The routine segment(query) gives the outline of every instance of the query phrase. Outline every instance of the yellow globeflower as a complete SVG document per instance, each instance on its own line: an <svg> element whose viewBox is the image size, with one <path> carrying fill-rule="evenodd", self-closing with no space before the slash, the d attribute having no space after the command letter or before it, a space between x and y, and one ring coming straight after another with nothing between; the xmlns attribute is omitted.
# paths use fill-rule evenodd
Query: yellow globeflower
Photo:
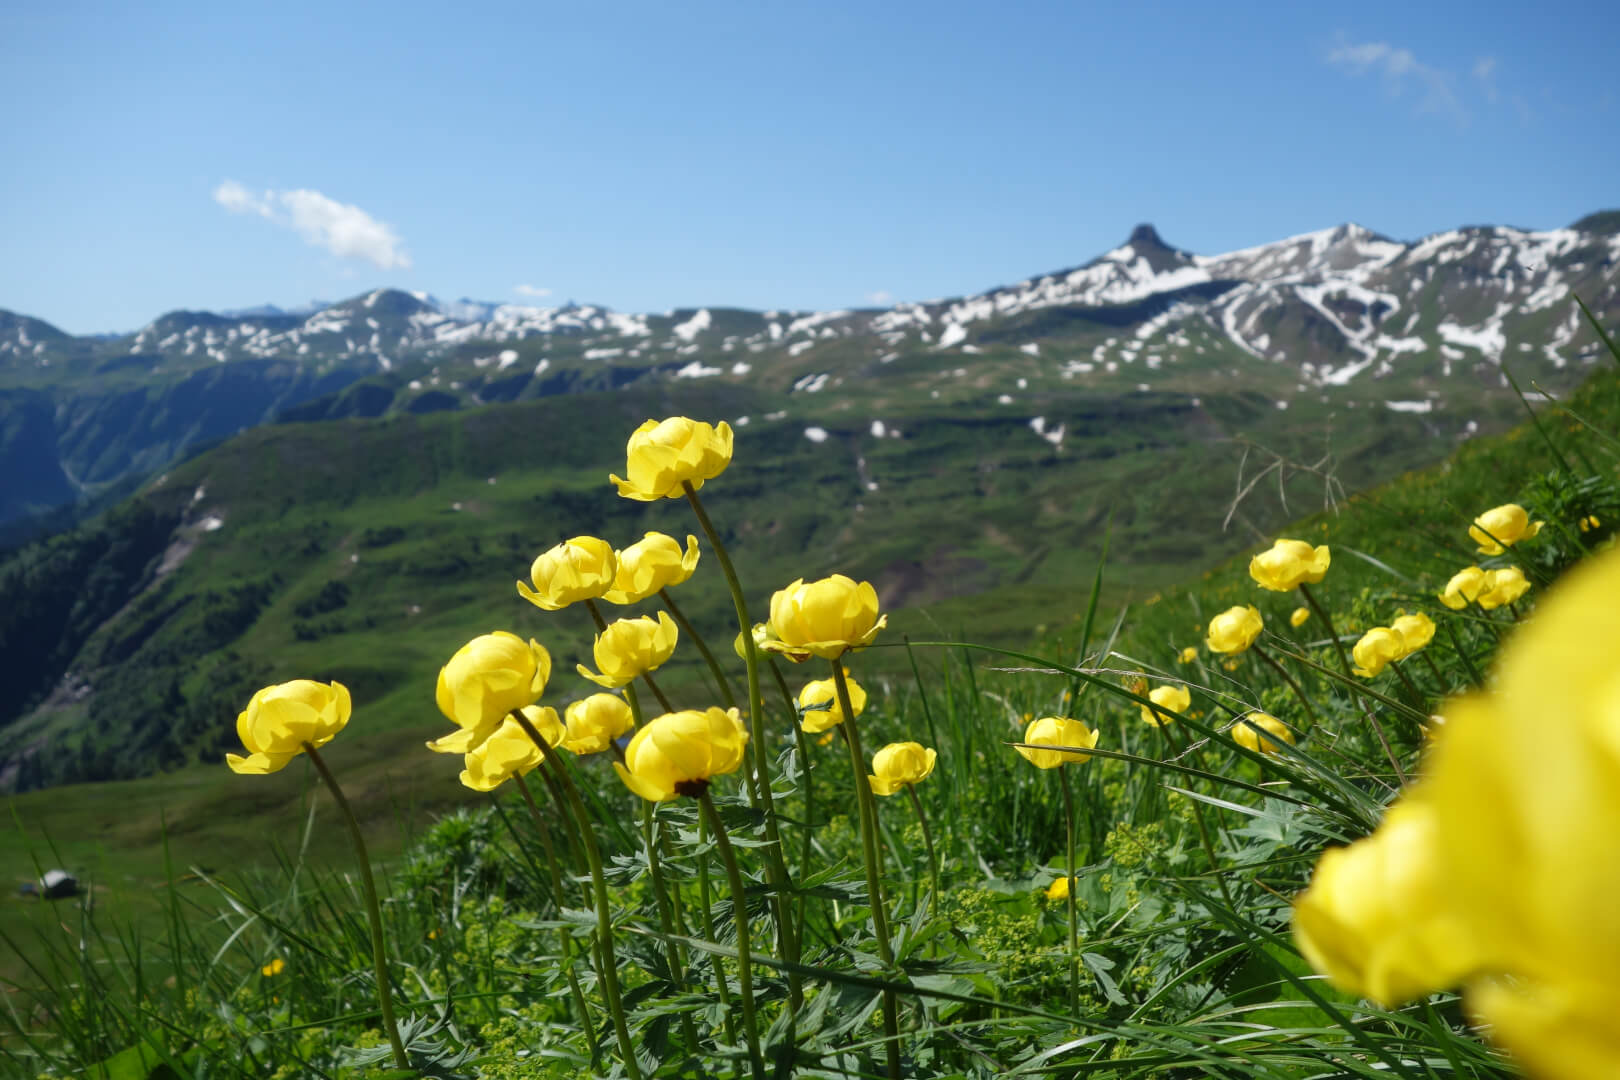
<svg viewBox="0 0 1620 1080"><path fill-rule="evenodd" d="M1044 892L1045 897L1052 901L1066 899L1070 893L1070 879L1065 875L1053 881Z"/></svg>
<svg viewBox="0 0 1620 1080"><path fill-rule="evenodd" d="M1197 659L1198 654L1198 650L1196 646L1187 646L1182 649L1178 655L1178 663L1184 664L1192 662Z"/></svg>
<svg viewBox="0 0 1620 1080"><path fill-rule="evenodd" d="M1291 614L1289 618L1290 625L1296 629L1303 625L1311 617L1311 610L1306 606L1298 606Z"/></svg>
<svg viewBox="0 0 1620 1080"><path fill-rule="evenodd" d="M512 777L528 773L543 761L543 752L513 717L507 716L493 734L466 754L460 780L466 787L483 792L491 791ZM562 736L562 728L554 708L529 705L521 711L548 745L555 746Z"/></svg>
<svg viewBox="0 0 1620 1080"><path fill-rule="evenodd" d="M263 688L255 693L237 719L237 732L249 755L226 754L226 762L233 771L242 774L265 774L277 772L301 752L306 744L314 748L325 746L347 723L352 709L349 691L340 683L324 684L308 680L294 680Z"/></svg>
<svg viewBox="0 0 1620 1080"><path fill-rule="evenodd" d="M802 660L811 655L833 660L851 650L867 647L886 624L887 615L880 615L876 591L869 582L856 582L840 573L828 577L806 584L801 578L774 594L770 605L769 638L762 644L765 649L783 654L792 660Z"/></svg>
<svg viewBox="0 0 1620 1080"><path fill-rule="evenodd" d="M1469 537L1478 544L1478 552L1485 555L1501 555L1505 547L1537 535L1543 522L1531 522L1527 511L1521 506L1511 503L1493 508L1480 516L1469 528Z"/></svg>
<svg viewBox="0 0 1620 1080"><path fill-rule="evenodd" d="M284 958L277 957L261 967L261 974L265 977L273 977L282 973L286 967L286 962Z"/></svg>
<svg viewBox="0 0 1620 1080"><path fill-rule="evenodd" d="M705 711L690 710L665 714L650 721L634 734L625 750L625 763L614 762L614 769L630 790L650 801L665 801L681 795L702 795L711 777L735 772L743 760L748 735L736 709L711 708Z"/></svg>
<svg viewBox="0 0 1620 1080"><path fill-rule="evenodd" d="M609 475L622 497L649 502L664 498L678 498L684 495L683 483L690 483L695 490L725 470L732 458L734 432L724 420L716 426L678 416L659 421L647 420L631 434L627 447L627 479Z"/></svg>
<svg viewBox="0 0 1620 1080"><path fill-rule="evenodd" d="M1480 607L1489 610L1514 602L1526 593L1531 586L1518 566L1487 571L1484 590L1476 597Z"/></svg>
<svg viewBox="0 0 1620 1080"><path fill-rule="evenodd" d="M886 796L895 794L907 786L920 782L932 773L936 762L936 751L915 742L900 742L886 745L874 755L869 782L873 794Z"/></svg>
<svg viewBox="0 0 1620 1080"><path fill-rule="evenodd" d="M1402 639L1402 650L1397 659L1402 659L1419 651L1431 642L1436 632L1435 624L1426 614L1418 613L1410 615L1402 615L1393 620L1390 628Z"/></svg>
<svg viewBox="0 0 1620 1080"><path fill-rule="evenodd" d="M614 741L633 728L633 715L629 705L621 696L609 693L597 693L572 703L565 710L565 731L559 745L578 756L607 750Z"/></svg>
<svg viewBox="0 0 1620 1080"><path fill-rule="evenodd" d="M582 664L577 665L578 674L606 688L618 688L626 685L642 674L655 670L669 659L677 643L678 633L676 625L666 612L658 611L656 620L650 616L620 619L612 623L596 637L593 649L594 659L601 673L592 672Z"/></svg>
<svg viewBox="0 0 1620 1080"><path fill-rule="evenodd" d="M440 711L461 730L425 745L434 752L466 754L494 732L509 711L534 703L541 696L551 672L551 658L546 649L533 640L526 642L510 632L498 631L475 638L460 648L439 673L435 698Z"/></svg>
<svg viewBox="0 0 1620 1080"><path fill-rule="evenodd" d="M1356 664L1355 675L1365 678L1372 678L1381 673L1387 664L1405 655L1403 637L1394 630L1386 627L1375 627L1365 633L1353 648L1352 655Z"/></svg>
<svg viewBox="0 0 1620 1080"><path fill-rule="evenodd" d="M769 640L772 636L766 623L760 622L752 625L751 634L757 651L763 649L765 641ZM746 660L746 650L741 632L740 630L734 639L734 652L739 659Z"/></svg>
<svg viewBox="0 0 1620 1080"><path fill-rule="evenodd" d="M1177 713L1186 713L1191 703L1190 692L1183 686L1173 685L1155 687L1148 695L1149 699L1162 709ZM1157 727L1172 721L1175 717L1151 708L1146 705L1139 706L1144 722Z"/></svg>
<svg viewBox="0 0 1620 1080"><path fill-rule="evenodd" d="M1249 569L1252 578L1264 588L1274 591L1288 591L1304 583L1316 583L1322 580L1330 565L1330 549L1325 545L1313 546L1303 541L1288 539L1277 539L1271 549L1253 556Z"/></svg>
<svg viewBox="0 0 1620 1080"><path fill-rule="evenodd" d="M1447 607L1456 610L1460 610L1476 600L1488 587L1487 572L1476 566L1470 566L1453 575L1438 598Z"/></svg>
<svg viewBox="0 0 1620 1080"><path fill-rule="evenodd" d="M624 605L637 603L656 594L662 589L683 583L691 577L699 560L698 538L688 534L684 554L679 543L669 535L649 530L642 540L617 553L617 570L612 587L602 594L604 601Z"/></svg>
<svg viewBox="0 0 1620 1080"><path fill-rule="evenodd" d="M1246 714L1232 725L1230 732L1233 741L1244 748L1271 756L1280 754L1280 741L1293 746L1295 738L1291 730L1281 721L1269 714L1257 711Z"/></svg>
<svg viewBox="0 0 1620 1080"><path fill-rule="evenodd" d="M797 701L800 712L801 729L809 733L819 733L828 731L845 720L837 695L835 681L830 678L806 683L799 693ZM848 678L846 670L846 681L852 709L857 717L862 714L868 699L867 692L852 678Z"/></svg>
<svg viewBox="0 0 1620 1080"><path fill-rule="evenodd" d="M517 591L524 598L544 610L555 611L579 601L602 596L613 585L617 568L614 550L605 540L591 536L578 536L559 544L538 556L532 564L530 574L532 585L517 581Z"/></svg>
<svg viewBox="0 0 1620 1080"><path fill-rule="evenodd" d="M1098 742L1098 731L1089 728L1081 721L1069 718L1048 716L1033 720L1027 728L1022 742L1033 745L1091 748ZM1089 760L1090 754L1067 750L1034 749L1019 745L1016 751L1040 769L1051 769L1069 762L1082 762Z"/></svg>
<svg viewBox="0 0 1620 1080"><path fill-rule="evenodd" d="M1211 651L1223 654L1236 654L1247 650L1255 641L1263 628L1263 620L1256 607L1249 605L1233 607L1210 619L1206 642Z"/></svg>

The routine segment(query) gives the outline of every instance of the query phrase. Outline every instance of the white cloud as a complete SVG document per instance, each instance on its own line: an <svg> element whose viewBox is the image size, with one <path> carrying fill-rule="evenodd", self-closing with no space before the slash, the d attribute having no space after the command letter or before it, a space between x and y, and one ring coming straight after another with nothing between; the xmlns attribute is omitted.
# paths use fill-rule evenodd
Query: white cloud
<svg viewBox="0 0 1620 1080"><path fill-rule="evenodd" d="M894 299L891 293L885 290L877 290L865 294L865 298L869 303L881 305L891 303Z"/></svg>
<svg viewBox="0 0 1620 1080"><path fill-rule="evenodd" d="M382 269L408 269L412 264L401 239L391 226L378 221L357 206L341 203L317 191L306 189L251 191L235 180L225 180L213 191L213 199L231 213L254 214L295 231L308 243L341 257L365 259Z"/></svg>
<svg viewBox="0 0 1620 1080"><path fill-rule="evenodd" d="M513 287L513 292L526 297L537 298L544 298L552 295L552 289L528 284L520 284Z"/></svg>
<svg viewBox="0 0 1620 1080"><path fill-rule="evenodd" d="M1498 98L1498 94L1494 80L1494 74L1497 62L1495 56L1484 56L1476 60L1473 69L1473 77L1480 82L1487 101L1494 104Z"/></svg>
<svg viewBox="0 0 1620 1080"><path fill-rule="evenodd" d="M1419 106L1419 111L1447 115L1462 124L1469 118L1451 86L1451 78L1446 72L1421 62L1409 49L1393 46L1385 42L1352 43L1341 36L1336 46L1328 53L1327 62L1331 65L1347 69L1358 75L1373 71L1381 73L1390 96L1399 96L1411 81L1420 86L1423 96Z"/></svg>

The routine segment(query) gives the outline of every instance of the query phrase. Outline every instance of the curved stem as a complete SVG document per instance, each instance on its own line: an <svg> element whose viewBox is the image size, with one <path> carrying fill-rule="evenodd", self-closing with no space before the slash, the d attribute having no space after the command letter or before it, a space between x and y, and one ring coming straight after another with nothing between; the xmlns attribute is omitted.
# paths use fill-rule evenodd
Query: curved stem
<svg viewBox="0 0 1620 1080"><path fill-rule="evenodd" d="M724 705L729 708L737 706L737 701L724 671L713 653L702 638L677 605L667 588L659 589L658 594L677 625L682 635L691 640L706 663L716 683Z"/></svg>
<svg viewBox="0 0 1620 1080"><path fill-rule="evenodd" d="M653 679L650 672L643 672L640 677L651 691L663 709L665 713L672 713L676 711L669 699Z"/></svg>
<svg viewBox="0 0 1620 1080"><path fill-rule="evenodd" d="M1070 1004L1072 1014L1078 1016L1080 1011L1080 956L1078 948L1077 902L1075 895L1076 879L1074 806L1066 765L1060 764L1057 770L1064 802L1066 830L1066 872L1068 876L1066 893L1068 924L1068 944L1070 960Z"/></svg>
<svg viewBox="0 0 1620 1080"><path fill-rule="evenodd" d="M389 1040L396 1066L407 1071L411 1068L394 1016L387 962L387 954L378 896L367 850L360 828L351 807L332 773L313 745L306 741L301 745L330 791L348 825L359 863L369 922L375 978L382 1023Z"/></svg>
<svg viewBox="0 0 1620 1080"><path fill-rule="evenodd" d="M708 827L706 816L700 813L698 824L699 828L699 851L697 855L701 922L706 940L716 942L712 912L707 850L705 844ZM718 955L710 958L715 975L718 994L722 1008L722 1017L727 1043L736 1044L735 1023L732 1012L728 982L722 961Z"/></svg>
<svg viewBox="0 0 1620 1080"><path fill-rule="evenodd" d="M930 918L937 918L937 898L939 891L939 877L938 862L929 824L914 784L904 785L920 824L924 840L929 867L930 881ZM1072 862L1072 824L1071 826L1071 864Z"/></svg>
<svg viewBox="0 0 1620 1080"><path fill-rule="evenodd" d="M587 598L583 602L586 608L590 614L597 628L599 634L607 629L608 625L606 621L594 599Z"/></svg>
<svg viewBox="0 0 1620 1080"><path fill-rule="evenodd" d="M558 908L563 906L564 883L550 830L523 776L517 776L517 785L541 840L547 866ZM580 1025L590 1043L593 1062L599 1061L600 1049L594 1037L594 1023L574 969L573 939L567 928L562 926L559 931L565 974L573 1001L580 1020Z"/></svg>
<svg viewBox="0 0 1620 1080"><path fill-rule="evenodd" d="M1353 677L1353 672L1349 657L1327 610L1319 603L1310 589L1304 582L1298 586L1300 592L1314 612L1322 621L1329 638L1333 644L1340 661L1341 667L1347 676Z"/></svg>
<svg viewBox="0 0 1620 1080"><path fill-rule="evenodd" d="M671 978L677 986L684 982L685 961L681 951L673 939L676 932L668 890L664 879L661 860L654 834L654 819L655 803L643 800L642 833L651 876L660 928L665 937L666 959L670 967ZM691 1052L696 1053L699 1047L695 1027L689 1013L683 1012L680 1016L682 1031Z"/></svg>
<svg viewBox="0 0 1620 1080"><path fill-rule="evenodd" d="M723 823L708 794L705 790L699 797L701 811L713 831L727 874L733 900L733 913L736 926L740 992L745 1033L753 1074L757 1080L762 1080L766 1072L760 1050L751 974L751 951L745 890L733 849Z"/></svg>
<svg viewBox="0 0 1620 1080"><path fill-rule="evenodd" d="M1303 707L1309 722L1308 730L1318 725L1318 720L1311 702L1298 683L1282 665L1256 643L1251 645L1251 650L1276 672L1290 688Z"/></svg>

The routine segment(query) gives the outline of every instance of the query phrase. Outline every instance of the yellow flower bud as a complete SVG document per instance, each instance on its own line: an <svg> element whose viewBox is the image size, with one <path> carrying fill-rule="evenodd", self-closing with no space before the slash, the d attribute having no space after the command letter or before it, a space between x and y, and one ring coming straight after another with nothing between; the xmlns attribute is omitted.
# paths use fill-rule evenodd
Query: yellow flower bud
<svg viewBox="0 0 1620 1080"><path fill-rule="evenodd" d="M931 774L936 762L936 751L915 742L900 742L886 745L875 754L872 762L873 772L868 778L872 792L877 795L893 795L908 785L917 783Z"/></svg>
<svg viewBox="0 0 1620 1080"><path fill-rule="evenodd" d="M642 540L617 553L617 571L612 587L602 594L603 599L611 603L623 605L637 603L654 595L664 588L683 583L691 577L699 560L699 546L695 536L688 534L684 554L677 540L665 534L649 530Z"/></svg>
<svg viewBox="0 0 1620 1080"><path fill-rule="evenodd" d="M1190 692L1183 686L1164 685L1155 688L1147 695L1151 701L1162 709L1177 713L1184 713L1189 709L1191 702ZM1144 705L1139 705L1144 722L1156 727L1172 721L1175 717Z"/></svg>
<svg viewBox="0 0 1620 1080"><path fill-rule="evenodd" d="M650 801L665 801L681 795L700 795L711 777L731 773L741 765L748 736L737 709L711 708L705 711L689 710L666 714L649 721L633 736L625 750L624 764L614 763L615 770L630 790Z"/></svg>
<svg viewBox="0 0 1620 1080"><path fill-rule="evenodd" d="M800 692L797 701L800 712L801 729L809 733L819 733L828 731L845 720L837 695L835 681L829 678L807 682ZM863 712L868 699L867 692L852 678L848 678L846 670L846 680L851 706L856 716L860 716Z"/></svg>
<svg viewBox="0 0 1620 1080"><path fill-rule="evenodd" d="M733 447L733 431L724 420L716 426L678 416L659 421L647 420L632 433L627 446L627 480L610 475L621 496L641 501L684 497L684 482L699 490L705 481L719 475L731 462Z"/></svg>
<svg viewBox="0 0 1620 1080"><path fill-rule="evenodd" d="M1070 893L1070 880L1066 875L1054 880L1044 892L1045 897L1050 901L1054 901L1067 899Z"/></svg>
<svg viewBox="0 0 1620 1080"><path fill-rule="evenodd" d="M769 628L772 638L762 643L765 649L783 654L792 660L801 660L811 655L833 660L848 651L869 646L887 622L887 616L878 614L879 605L875 589L869 582L856 582L840 573L807 584L801 578L774 594L771 601Z"/></svg>
<svg viewBox="0 0 1620 1080"><path fill-rule="evenodd" d="M1249 750L1272 756L1280 754L1280 741L1292 745L1296 742L1291 730L1281 721L1269 714L1257 711L1246 714L1231 726L1230 734L1234 742Z"/></svg>
<svg viewBox="0 0 1620 1080"><path fill-rule="evenodd" d="M461 730L425 745L434 752L466 754L496 731L508 711L535 703L541 695L552 671L550 653L533 640L526 642L510 632L498 631L475 638L460 648L439 673L435 698L440 711Z"/></svg>
<svg viewBox="0 0 1620 1080"><path fill-rule="evenodd" d="M1252 578L1264 588L1274 591L1288 591L1304 583L1316 583L1322 580L1330 565L1330 549L1325 545L1313 546L1303 540L1277 539L1271 549L1253 556L1249 569Z"/></svg>
<svg viewBox="0 0 1620 1080"><path fill-rule="evenodd" d="M582 600L600 597L613 585L617 567L613 548L602 539L590 536L578 536L559 544L538 556L533 562L530 573L532 585L517 581L517 591L524 598L544 610L555 611Z"/></svg>
<svg viewBox="0 0 1620 1080"><path fill-rule="evenodd" d="M572 703L565 710L566 727L560 745L578 756L607 750L614 741L633 728L633 714L627 702L616 694L598 693Z"/></svg>
<svg viewBox="0 0 1620 1080"><path fill-rule="evenodd" d="M233 771L242 774L267 774L279 771L308 745L317 748L326 745L347 723L352 709L349 691L340 683L323 684L307 680L294 680L263 688L254 694L237 719L237 732L249 755L226 754L226 762Z"/></svg>
<svg viewBox="0 0 1620 1080"><path fill-rule="evenodd" d="M1352 655L1357 666L1354 673L1362 678L1371 678L1380 674L1387 664L1405 655L1403 639L1399 633L1387 627L1375 627L1365 633L1353 648Z"/></svg>
<svg viewBox="0 0 1620 1080"><path fill-rule="evenodd" d="M1196 646L1187 646L1182 649L1178 655L1178 663L1184 664L1192 662L1197 659L1198 654L1198 650Z"/></svg>
<svg viewBox="0 0 1620 1080"><path fill-rule="evenodd" d="M772 636L766 623L761 622L753 624L751 634L757 651L763 649L765 640L769 640ZM734 638L734 651L739 659L746 661L747 655L741 631Z"/></svg>
<svg viewBox="0 0 1620 1080"><path fill-rule="evenodd" d="M1487 587L1486 572L1477 566L1470 566L1453 575L1438 598L1448 608L1459 610L1474 602Z"/></svg>
<svg viewBox="0 0 1620 1080"><path fill-rule="evenodd" d="M512 777L528 773L543 761L543 753L513 717L507 716L493 734L466 754L460 780L466 787L483 792L491 791ZM524 716L549 745L555 745L563 733L554 708L531 705L522 710Z"/></svg>
<svg viewBox="0 0 1620 1080"><path fill-rule="evenodd" d="M658 611L656 621L651 615L616 620L596 637L593 649L594 658L601 674L594 673L581 664L576 666L578 673L587 679L607 688L618 688L626 685L642 674L655 670L669 659L677 643L678 633L676 625L666 612Z"/></svg>
<svg viewBox="0 0 1620 1080"><path fill-rule="evenodd" d="M1531 586L1518 566L1487 571L1484 589L1476 599L1482 609L1490 610L1514 602L1526 593Z"/></svg>
<svg viewBox="0 0 1620 1080"><path fill-rule="evenodd" d="M1088 748L1096 747L1098 732L1088 728L1082 721L1061 717L1042 717L1031 722L1025 732L1023 743L1039 746L1054 746ZM1076 751L1037 749L1019 745L1016 751L1040 769L1051 769L1069 762L1083 762L1089 760L1090 755Z"/></svg>
<svg viewBox="0 0 1620 1080"><path fill-rule="evenodd" d="M1306 606L1298 606L1291 614L1289 618L1290 625L1296 629L1302 626L1311 616L1311 610Z"/></svg>
<svg viewBox="0 0 1620 1080"><path fill-rule="evenodd" d="M1579 527L1581 532L1588 532L1597 529L1601 527L1601 520L1595 515L1588 515L1583 517L1579 521Z"/></svg>
<svg viewBox="0 0 1620 1080"><path fill-rule="evenodd" d="M1525 508L1511 503L1493 508L1480 516L1469 528L1469 537L1478 544L1478 552L1487 555L1498 555L1503 553L1505 547L1537 535L1544 522L1531 522Z"/></svg>
<svg viewBox="0 0 1620 1080"><path fill-rule="evenodd" d="M1263 628L1263 621L1256 607L1249 605L1233 607L1211 618L1205 643L1211 651L1223 654L1236 654L1247 650L1255 641Z"/></svg>
<svg viewBox="0 0 1620 1080"><path fill-rule="evenodd" d="M1435 623L1426 614L1418 613L1410 615L1402 615L1393 620L1391 628L1402 640L1402 650L1397 659L1403 659L1427 646L1432 640L1436 631Z"/></svg>
<svg viewBox="0 0 1620 1080"><path fill-rule="evenodd" d="M282 973L286 967L286 962L284 958L277 957L261 967L261 974L265 977L273 977Z"/></svg>

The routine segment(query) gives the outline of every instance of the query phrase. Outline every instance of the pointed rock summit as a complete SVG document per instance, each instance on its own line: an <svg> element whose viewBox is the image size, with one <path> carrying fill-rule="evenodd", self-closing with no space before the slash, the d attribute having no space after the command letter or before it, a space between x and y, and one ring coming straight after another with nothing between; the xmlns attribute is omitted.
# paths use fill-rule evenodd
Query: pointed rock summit
<svg viewBox="0 0 1620 1080"><path fill-rule="evenodd" d="M1135 226L1126 244L1138 257L1142 258L1155 273L1165 273L1189 264L1193 261L1187 254L1168 245L1164 242L1153 225L1148 222Z"/></svg>
<svg viewBox="0 0 1620 1080"><path fill-rule="evenodd" d="M1129 245L1139 250L1148 249L1169 249L1151 223L1143 223L1137 225L1133 230L1128 240Z"/></svg>

